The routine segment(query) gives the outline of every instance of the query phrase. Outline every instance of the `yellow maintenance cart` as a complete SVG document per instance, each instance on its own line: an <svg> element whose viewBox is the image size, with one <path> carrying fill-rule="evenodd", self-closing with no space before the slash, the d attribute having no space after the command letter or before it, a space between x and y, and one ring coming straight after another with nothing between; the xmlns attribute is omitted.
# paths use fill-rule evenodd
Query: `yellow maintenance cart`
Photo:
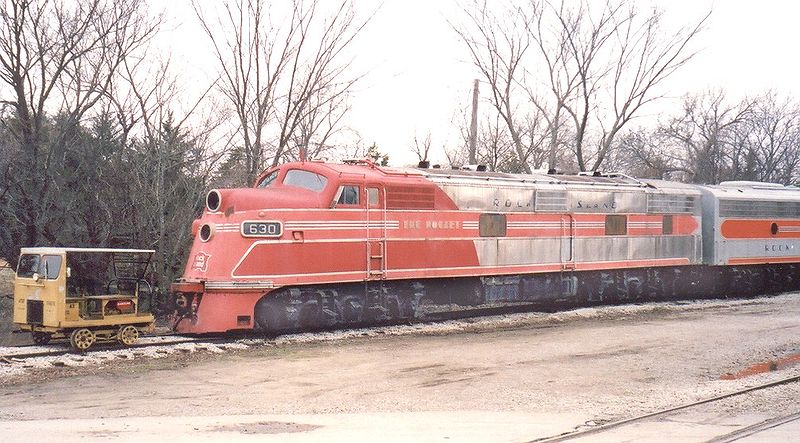
<svg viewBox="0 0 800 443"><path fill-rule="evenodd" d="M91 248L36 247L22 249L14 282L14 300L13 321L22 331L30 331L36 344L46 344L50 339L69 337L72 348L82 351L88 348L96 341L111 341L116 340L125 345L131 345L136 342L140 334L154 331L154 317L151 311L152 287L145 277L154 250Z"/></svg>

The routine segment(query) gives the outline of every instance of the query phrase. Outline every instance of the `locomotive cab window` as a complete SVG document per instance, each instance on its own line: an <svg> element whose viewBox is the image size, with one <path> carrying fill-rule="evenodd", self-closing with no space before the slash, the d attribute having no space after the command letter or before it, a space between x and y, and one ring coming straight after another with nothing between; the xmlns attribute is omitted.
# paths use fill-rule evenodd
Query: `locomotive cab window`
<svg viewBox="0 0 800 443"><path fill-rule="evenodd" d="M481 237L502 237L506 236L507 230L507 220L505 214L484 213L479 216L479 233Z"/></svg>
<svg viewBox="0 0 800 443"><path fill-rule="evenodd" d="M341 205L360 205L360 190L359 186L353 185L344 185L339 188L338 197L336 201L336 206Z"/></svg>
<svg viewBox="0 0 800 443"><path fill-rule="evenodd" d="M627 215L607 215L605 221L605 235L627 235Z"/></svg>

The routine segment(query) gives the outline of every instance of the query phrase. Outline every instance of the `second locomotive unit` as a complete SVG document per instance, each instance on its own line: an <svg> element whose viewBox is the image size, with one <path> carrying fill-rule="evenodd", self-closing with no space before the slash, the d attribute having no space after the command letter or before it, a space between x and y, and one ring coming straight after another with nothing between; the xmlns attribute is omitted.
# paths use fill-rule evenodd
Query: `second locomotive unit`
<svg viewBox="0 0 800 443"><path fill-rule="evenodd" d="M210 190L202 216L192 226L195 237L183 277L172 286L178 308L176 330L187 334L249 329L276 330L313 328L417 318L430 311L514 304L535 304L544 307L765 293L800 288L796 275L800 261L800 193L795 187L751 182L730 182L715 186L698 186L659 180L635 179L621 174L595 175L512 174L419 168L382 168L369 161L354 161L338 164L315 162L288 163L266 171L252 188Z"/></svg>

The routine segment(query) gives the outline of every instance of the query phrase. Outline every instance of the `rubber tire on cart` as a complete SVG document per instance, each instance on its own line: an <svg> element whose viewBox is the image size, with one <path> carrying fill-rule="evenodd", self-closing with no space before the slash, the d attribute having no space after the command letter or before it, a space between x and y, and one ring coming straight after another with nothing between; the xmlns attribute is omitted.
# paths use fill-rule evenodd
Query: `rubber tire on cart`
<svg viewBox="0 0 800 443"><path fill-rule="evenodd" d="M51 334L46 332L32 331L32 339L36 345L45 345L50 342L51 338L52 338Z"/></svg>
<svg viewBox="0 0 800 443"><path fill-rule="evenodd" d="M70 343L73 349L83 352L87 349L92 346L96 339L96 335L90 330L86 328L82 328L73 331L70 335Z"/></svg>
<svg viewBox="0 0 800 443"><path fill-rule="evenodd" d="M131 325L124 325L126 326L121 326L117 334L117 340L122 344L126 346L131 346L138 340L139 336L139 331L135 326Z"/></svg>

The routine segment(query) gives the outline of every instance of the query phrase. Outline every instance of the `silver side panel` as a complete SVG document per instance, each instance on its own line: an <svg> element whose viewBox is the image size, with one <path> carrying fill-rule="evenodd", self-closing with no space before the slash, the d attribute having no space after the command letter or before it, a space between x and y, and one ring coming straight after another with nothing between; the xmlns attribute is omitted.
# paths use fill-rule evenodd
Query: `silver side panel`
<svg viewBox="0 0 800 443"><path fill-rule="evenodd" d="M580 213L642 213L646 211L646 198L644 192L623 192L601 191L569 191L567 196L569 212Z"/></svg>
<svg viewBox="0 0 800 443"><path fill-rule="evenodd" d="M505 184L475 183L467 185L443 183L441 187L448 196L463 210L478 210L500 212L534 212L535 198L535 190L528 186Z"/></svg>
<svg viewBox="0 0 800 443"><path fill-rule="evenodd" d="M575 183L511 182L461 178L429 177L452 199L461 210L469 210L493 212L585 213L678 213L699 215L700 211L699 204L700 192L691 188L667 188L629 187L621 188L605 185L590 186L585 183Z"/></svg>
<svg viewBox="0 0 800 443"><path fill-rule="evenodd" d="M756 239L754 240L723 240L717 243L717 264L726 264L732 258L750 258L757 259L764 258L766 262L770 258L796 257L800 256L800 240L796 239Z"/></svg>
<svg viewBox="0 0 800 443"><path fill-rule="evenodd" d="M480 265L487 266L521 265L530 264L548 264L561 263L561 238L521 238L517 239L501 238L487 238L474 241Z"/></svg>
<svg viewBox="0 0 800 443"><path fill-rule="evenodd" d="M643 237L608 236L572 239L574 259L576 263L639 260L688 258L690 264L698 264L702 263L701 248L702 244L699 236ZM562 244L571 241L567 238L491 238L474 240L481 266L526 265L564 263L569 262L570 258Z"/></svg>

